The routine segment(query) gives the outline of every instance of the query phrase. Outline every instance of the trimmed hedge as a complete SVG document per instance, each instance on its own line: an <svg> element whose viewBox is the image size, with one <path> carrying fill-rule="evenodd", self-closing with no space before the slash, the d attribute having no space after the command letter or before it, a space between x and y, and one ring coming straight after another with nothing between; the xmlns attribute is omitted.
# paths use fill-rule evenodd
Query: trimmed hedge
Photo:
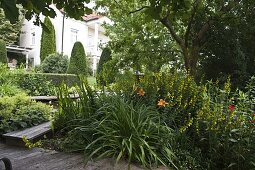
<svg viewBox="0 0 255 170"><path fill-rule="evenodd" d="M44 21L44 23L48 30L44 30L46 29L44 27L43 30L41 40L41 44L40 55L41 63L48 55L53 54L56 52L56 44L55 31L54 27L52 23L48 17L46 17Z"/></svg>
<svg viewBox="0 0 255 170"><path fill-rule="evenodd" d="M73 47L71 54L71 56L69 64L67 71L67 73L71 74L82 75L87 75L87 65L85 51L83 46L81 42L76 42Z"/></svg>
<svg viewBox="0 0 255 170"><path fill-rule="evenodd" d="M3 63L7 63L7 56L6 43L2 40L0 38L0 62Z"/></svg>
<svg viewBox="0 0 255 170"><path fill-rule="evenodd" d="M77 76L73 74L61 74L45 73L27 73L23 76L28 76L32 74L33 75L45 77L46 80L51 82L54 86L59 86L63 82L69 86L72 86L78 83L79 81L77 80L79 80Z"/></svg>

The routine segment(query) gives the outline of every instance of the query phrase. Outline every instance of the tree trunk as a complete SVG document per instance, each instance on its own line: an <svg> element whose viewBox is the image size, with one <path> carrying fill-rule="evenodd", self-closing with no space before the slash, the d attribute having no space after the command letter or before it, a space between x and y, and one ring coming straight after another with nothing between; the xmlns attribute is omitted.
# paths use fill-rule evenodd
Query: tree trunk
<svg viewBox="0 0 255 170"><path fill-rule="evenodd" d="M194 77L196 77L197 69L197 65L199 53L199 48L198 46L194 46L190 48L184 47L182 47L185 68L188 73Z"/></svg>

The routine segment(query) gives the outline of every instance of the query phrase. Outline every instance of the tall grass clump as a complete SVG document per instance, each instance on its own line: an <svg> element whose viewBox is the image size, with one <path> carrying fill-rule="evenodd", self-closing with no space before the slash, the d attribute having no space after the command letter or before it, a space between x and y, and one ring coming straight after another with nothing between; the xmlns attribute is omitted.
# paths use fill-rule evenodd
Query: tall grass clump
<svg viewBox="0 0 255 170"><path fill-rule="evenodd" d="M69 128L69 130L73 128L77 122L78 119L85 119L90 117L94 111L96 107L96 105L94 99L94 95L92 90L89 86L86 78L84 78L80 77L80 79L79 83L78 83L75 88L75 92L71 95L78 95L79 99L75 100L70 97L71 93L70 95L68 88L64 83L58 88L57 93L59 104L59 110L55 115L53 125L55 130L63 130L67 131Z"/></svg>
<svg viewBox="0 0 255 170"><path fill-rule="evenodd" d="M89 158L95 156L99 158L104 157L115 157L117 162L121 159L126 159L130 162L139 162L145 167L150 167L154 165L162 164L166 166L169 164L173 164L174 155L171 149L171 141L173 137L172 130L163 123L158 112L153 107L149 107L135 103L126 100L118 96L108 96L104 99L105 103L98 109L96 113L101 115L101 119L96 121L96 125L91 129L85 125L80 127L81 131L94 130L94 138L92 142L85 147L85 151L89 156Z"/></svg>

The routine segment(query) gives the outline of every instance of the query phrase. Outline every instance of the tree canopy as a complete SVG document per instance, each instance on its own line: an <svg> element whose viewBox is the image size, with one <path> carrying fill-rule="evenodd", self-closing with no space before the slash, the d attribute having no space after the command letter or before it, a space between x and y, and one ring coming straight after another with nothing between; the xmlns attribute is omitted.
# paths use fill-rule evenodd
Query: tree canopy
<svg viewBox="0 0 255 170"><path fill-rule="evenodd" d="M0 9L0 39L4 40L6 43L7 44L12 44L18 41L18 35L21 29L21 24L22 18L14 24L11 24L5 17L4 13L2 9Z"/></svg>
<svg viewBox="0 0 255 170"><path fill-rule="evenodd" d="M242 18L241 13L246 13L247 10L251 9L255 2L251 0L244 1L240 0L229 0L225 1L211 0L192 0L188 1L182 0L137 0L119 1L101 0L97 2L99 6L107 6L109 10L110 15L122 10L123 15L128 14L130 15L138 13L144 13L144 18L147 22L156 21L160 22L168 31L169 39L172 38L178 46L179 50L181 50L186 70L190 72L192 75L196 75L197 67L201 57L201 51L209 40L210 36L209 31L216 24L223 21L227 21L224 23L238 23Z"/></svg>
<svg viewBox="0 0 255 170"><path fill-rule="evenodd" d="M125 15L120 11L114 13L111 13L109 17L114 21L114 25L106 26L107 34L111 40L109 45L113 52L114 57L118 57L121 62L119 63L120 67L130 67L135 69L139 69L142 67L145 69L152 71L159 71L162 65L177 61L176 55L179 51L176 51L175 45L172 40L167 34L167 30L158 22L146 22L144 14L140 13L135 15Z"/></svg>
<svg viewBox="0 0 255 170"><path fill-rule="evenodd" d="M30 1L24 0L1 0L0 3L0 8L2 8L3 9L7 19L9 19L11 23L16 23L14 22L18 21L19 15L19 11L17 6L20 5L26 10L25 19L31 19L34 15L36 18L35 24L40 25L38 24L43 24L39 18L39 14L41 13L45 16L49 16L49 17L53 18L57 15L56 14L54 10L50 5L53 4L59 9L64 9L64 10L69 17L77 19L81 19L82 15L83 17L85 13L92 13L91 9L86 6L83 5L88 2L89 4L90 0L78 0L80 1L74 0L43 0L28 0Z"/></svg>

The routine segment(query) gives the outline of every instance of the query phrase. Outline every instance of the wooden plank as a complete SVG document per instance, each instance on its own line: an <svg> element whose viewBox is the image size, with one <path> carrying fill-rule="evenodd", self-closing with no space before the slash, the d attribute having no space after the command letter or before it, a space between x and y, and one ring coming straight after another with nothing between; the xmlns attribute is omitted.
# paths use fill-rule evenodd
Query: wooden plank
<svg viewBox="0 0 255 170"><path fill-rule="evenodd" d="M32 100L40 101L45 100L49 101L53 100L57 100L57 96L32 96L31 99Z"/></svg>
<svg viewBox="0 0 255 170"><path fill-rule="evenodd" d="M49 122L45 122L47 123L40 124L40 125L25 129L11 132L7 133L2 136L6 144L10 145L19 146L25 146L25 144L22 138L25 137L30 141L33 142L39 141L38 140L43 138L45 135L49 137L52 133L51 128L51 123Z"/></svg>
<svg viewBox="0 0 255 170"><path fill-rule="evenodd" d="M15 131L4 134L3 135L4 138L15 138L15 139L17 138L22 139L23 136L26 136L27 139L31 140L37 137L45 134L49 132L50 130L51 132L51 123L49 122L45 122L47 123L40 124L40 125L29 128L23 130Z"/></svg>
<svg viewBox="0 0 255 170"><path fill-rule="evenodd" d="M31 100L42 101L54 101L58 100L58 97L56 96L31 96L31 98L30 96ZM79 97L79 95L77 94L71 94L70 93L69 98L74 99L78 99Z"/></svg>

